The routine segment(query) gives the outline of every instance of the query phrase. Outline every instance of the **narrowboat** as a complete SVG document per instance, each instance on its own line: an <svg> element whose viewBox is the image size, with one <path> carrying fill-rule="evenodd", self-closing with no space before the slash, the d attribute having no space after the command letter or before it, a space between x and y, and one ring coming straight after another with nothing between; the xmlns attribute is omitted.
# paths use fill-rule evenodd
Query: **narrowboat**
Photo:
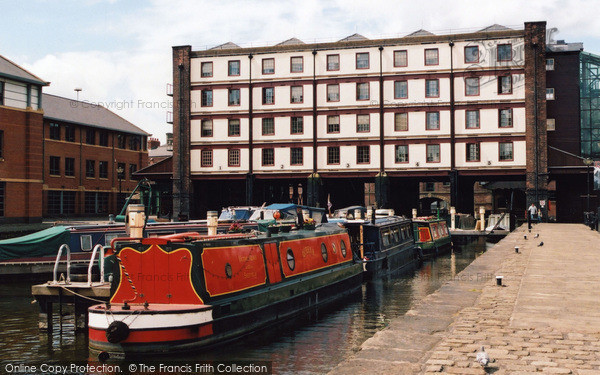
<svg viewBox="0 0 600 375"><path fill-rule="evenodd" d="M347 231L336 224L321 224L312 229L303 228L303 221L299 220L295 229L285 233L249 233L208 235L182 234L150 238L114 240L112 248L113 253L105 258L106 279L112 280L112 296L109 303L89 307L89 346L92 354L97 354L99 358L130 357L197 350L222 344L266 327L275 325L298 314L335 301L360 289L362 281L362 265L354 260Z"/></svg>
<svg viewBox="0 0 600 375"><path fill-rule="evenodd" d="M415 244L410 220L406 218L397 216L388 216L384 217L377 217L373 220L346 220L342 225L347 228L350 240L362 260L365 279L371 279L378 275L396 271L413 265L422 258L419 249Z"/></svg>
<svg viewBox="0 0 600 375"><path fill-rule="evenodd" d="M433 217L417 217L412 220L413 225L415 242L421 249L424 257L432 257L443 253L451 249L452 243L446 220Z"/></svg>

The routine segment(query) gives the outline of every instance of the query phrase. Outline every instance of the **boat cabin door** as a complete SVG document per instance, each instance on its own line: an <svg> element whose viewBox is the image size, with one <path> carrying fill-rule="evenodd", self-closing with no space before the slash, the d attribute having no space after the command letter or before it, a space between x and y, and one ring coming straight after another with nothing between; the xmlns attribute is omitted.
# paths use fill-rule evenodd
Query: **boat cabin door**
<svg viewBox="0 0 600 375"><path fill-rule="evenodd" d="M267 270L269 278L270 283L272 284L280 282L282 279L280 263L278 251L276 242L269 243L265 243L264 245Z"/></svg>

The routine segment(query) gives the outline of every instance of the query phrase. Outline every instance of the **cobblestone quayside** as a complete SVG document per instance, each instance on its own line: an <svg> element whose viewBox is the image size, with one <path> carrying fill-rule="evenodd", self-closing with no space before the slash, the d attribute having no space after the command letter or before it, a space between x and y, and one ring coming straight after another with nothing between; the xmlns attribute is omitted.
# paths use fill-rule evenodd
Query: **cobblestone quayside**
<svg viewBox="0 0 600 375"><path fill-rule="evenodd" d="M582 225L572 224L537 224L529 234L525 225L520 227L476 260L458 275L403 316L393 320L389 326L366 341L355 355L332 370L330 374L435 374L440 373L463 374L600 374L600 234ZM485 347L492 361L485 369L474 361L481 346ZM504 276L502 287L496 286L496 275ZM519 253L515 253L515 246L519 246Z"/></svg>

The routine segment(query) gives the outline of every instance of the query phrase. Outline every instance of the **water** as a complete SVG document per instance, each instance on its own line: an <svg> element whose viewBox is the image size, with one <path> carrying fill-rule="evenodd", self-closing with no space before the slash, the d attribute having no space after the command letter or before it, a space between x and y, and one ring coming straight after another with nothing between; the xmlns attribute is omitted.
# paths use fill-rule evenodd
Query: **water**
<svg viewBox="0 0 600 375"><path fill-rule="evenodd" d="M358 350L363 342L388 325L391 320L402 315L424 297L438 289L443 283L453 278L489 246L481 241L455 247L454 253L425 262L421 268L407 272L403 275L390 275L378 280L363 284L361 292L355 294L339 305L277 328L208 352L191 354L177 359L193 361L272 361L274 374L319 374L327 372ZM0 368L4 369L7 363L66 363L88 359L87 338L85 333L74 334L74 322L72 314L63 315L63 335L58 330L58 314L55 314L55 331L50 335L38 331L39 306L32 303L30 283L5 283L0 286L0 316L2 320L0 334Z"/></svg>

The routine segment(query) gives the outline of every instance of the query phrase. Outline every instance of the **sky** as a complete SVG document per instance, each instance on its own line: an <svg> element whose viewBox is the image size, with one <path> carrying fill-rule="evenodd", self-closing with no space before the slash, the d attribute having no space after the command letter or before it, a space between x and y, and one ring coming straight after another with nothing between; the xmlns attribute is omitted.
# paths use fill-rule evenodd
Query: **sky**
<svg viewBox="0 0 600 375"><path fill-rule="evenodd" d="M78 99L103 105L164 142L166 133L172 131L172 126L166 123L166 113L173 104L166 94L166 85L172 81L172 45L191 45L194 50L200 50L231 41L243 47L275 44L294 36L306 42L337 40L357 32L369 38L402 36L421 28L436 33L474 31L493 24L520 27L527 21L547 21L547 28L556 28L553 38L573 42L583 42L585 51L600 54L600 23L597 18L600 0L492 1L443 0L405 1L308 0L298 1L272 0L253 1L233 0L221 1L141 0L0 0L0 54L29 70L51 84L43 92L76 99L75 88L82 88Z"/></svg>

